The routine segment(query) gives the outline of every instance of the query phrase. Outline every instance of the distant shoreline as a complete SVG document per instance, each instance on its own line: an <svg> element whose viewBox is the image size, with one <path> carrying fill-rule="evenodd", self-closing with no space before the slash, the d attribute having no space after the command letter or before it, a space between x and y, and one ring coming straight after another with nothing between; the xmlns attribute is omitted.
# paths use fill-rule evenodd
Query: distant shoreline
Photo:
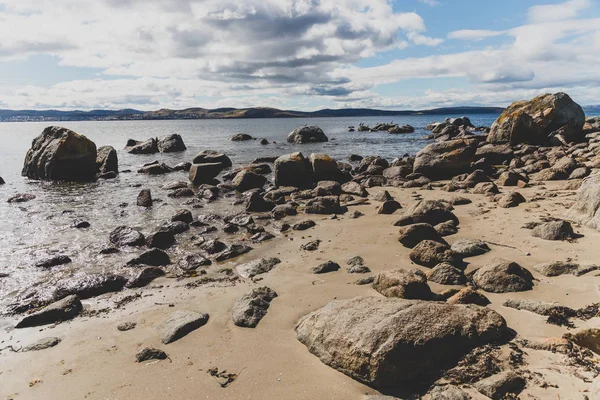
<svg viewBox="0 0 600 400"><path fill-rule="evenodd" d="M316 118L373 117L387 117L433 115L493 114L499 114L505 109L498 107L447 107L438 109L422 110L391 111L372 109L327 109L309 112L284 110L269 108L249 108L243 109L227 108L213 109L193 108L181 110L160 110L147 112L129 109L125 110L60 111L56 110L0 110L0 122L46 122L85 121L124 121L147 120L187 120L210 119L253 119Z"/></svg>

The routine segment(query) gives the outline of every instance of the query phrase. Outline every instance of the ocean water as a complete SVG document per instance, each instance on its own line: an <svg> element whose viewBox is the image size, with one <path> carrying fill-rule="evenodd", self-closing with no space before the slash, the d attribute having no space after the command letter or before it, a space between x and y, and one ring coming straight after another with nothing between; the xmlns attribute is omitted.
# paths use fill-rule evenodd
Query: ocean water
<svg viewBox="0 0 600 400"><path fill-rule="evenodd" d="M126 260L139 253L140 249L128 249L117 255L100 255L98 251L108 246L108 235L117 226L126 225L138 228L148 234L168 220L185 199L169 199L161 188L166 183L178 180L187 180L187 173L179 172L154 177L135 173L141 165L156 160L172 165L191 160L197 152L208 149L222 151L232 159L234 167L246 164L257 157L274 156L300 151L306 155L314 152L325 153L339 160L347 160L349 154L378 155L391 160L405 154L414 154L430 142L422 138L429 133L424 127L429 123L443 120L447 115L341 118L200 120L151 121L112 121L0 123L0 175L6 182L0 189L0 272L9 275L0 279L0 302L7 301L24 288L49 286L49 282L67 278L73 275L118 270ZM118 152L120 170L131 169L133 173L122 173L117 179L85 184L52 183L27 180L20 175L25 155L33 140L45 127L51 125L64 126L87 136L99 146L112 145ZM146 155L131 155L122 150L128 138L144 140L171 133L180 133L189 150L181 153ZM331 140L326 143L298 145L286 143L287 134L297 127L305 124L320 126ZM378 122L392 122L403 125L408 123L416 128L415 133L392 135L382 132L348 132L348 126L357 126L362 122L373 127ZM65 254L72 258L72 263L48 271L33 266L40 259L51 254ZM135 203L137 195L142 188L151 189L153 198L163 200L148 210L138 208ZM272 143L263 147L258 141L236 142L228 141L232 135L244 132L256 138L265 138ZM5 200L17 193L31 193L37 196L36 200L19 204L8 204ZM490 126L498 115L467 115L475 126ZM233 202L232 198L220 202L208 204L193 213L210 212ZM71 228L73 220L88 220L92 227L83 230ZM191 250L183 245L172 250L173 260Z"/></svg>

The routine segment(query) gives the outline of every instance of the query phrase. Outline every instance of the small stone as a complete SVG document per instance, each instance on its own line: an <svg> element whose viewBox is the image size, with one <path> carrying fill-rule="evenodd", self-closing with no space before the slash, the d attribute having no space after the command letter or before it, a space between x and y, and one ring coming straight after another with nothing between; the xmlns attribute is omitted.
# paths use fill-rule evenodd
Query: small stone
<svg viewBox="0 0 600 400"><path fill-rule="evenodd" d="M123 322L118 325L117 328L120 331L127 331L131 330L135 328L137 324L134 322Z"/></svg>
<svg viewBox="0 0 600 400"><path fill-rule="evenodd" d="M185 336L191 332L201 327L207 323L209 318L208 314L182 310L174 313L161 327L161 339L162 343L167 344L175 341Z"/></svg>
<svg viewBox="0 0 600 400"><path fill-rule="evenodd" d="M338 271L340 269L340 265L332 261L328 261L326 262L321 264L316 267L312 268L311 272L312 271L315 274L320 274Z"/></svg>
<svg viewBox="0 0 600 400"><path fill-rule="evenodd" d="M136 362L140 363L145 361L157 359L158 360L163 360L168 358L167 354L163 351L159 349L147 347L138 352L135 357L136 358Z"/></svg>
<svg viewBox="0 0 600 400"><path fill-rule="evenodd" d="M321 240L317 239L318 240L311 241L305 244L301 245L300 249L303 250L310 251L314 251L318 250Z"/></svg>
<svg viewBox="0 0 600 400"><path fill-rule="evenodd" d="M57 345L61 342L61 339L57 337L46 337L48 338L43 338L27 346L23 347L22 352L37 351L42 350L53 347Z"/></svg>
<svg viewBox="0 0 600 400"><path fill-rule="evenodd" d="M232 316L234 324L241 327L253 328L257 326L260 321L266 314L272 300L278 296L276 292L267 287L262 287L251 290L238 299L232 310Z"/></svg>
<svg viewBox="0 0 600 400"><path fill-rule="evenodd" d="M306 230L315 226L316 226L316 223L312 220L306 220L295 224L292 226L293 230L302 231Z"/></svg>
<svg viewBox="0 0 600 400"><path fill-rule="evenodd" d="M153 202L150 189L145 189L141 191L140 192L137 198L137 205L140 207L144 207L148 208L153 206Z"/></svg>

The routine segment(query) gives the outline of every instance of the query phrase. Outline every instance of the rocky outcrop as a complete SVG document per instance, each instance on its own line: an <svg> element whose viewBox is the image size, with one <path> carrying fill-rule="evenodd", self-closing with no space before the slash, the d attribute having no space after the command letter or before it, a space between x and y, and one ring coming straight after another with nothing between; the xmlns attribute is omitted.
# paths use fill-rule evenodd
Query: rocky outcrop
<svg viewBox="0 0 600 400"><path fill-rule="evenodd" d="M450 366L472 349L499 338L506 331L506 324L503 318L494 311L475 306L455 306L442 303L368 297L360 297L349 300L333 301L324 307L301 318L296 327L298 340L307 346L308 350L324 363L361 382L380 390L395 387L404 387L434 376L438 371Z"/></svg>
<svg viewBox="0 0 600 400"><path fill-rule="evenodd" d="M529 101L523 101L515 102L505 110L492 126L487 141L491 143L505 142L539 144L547 143L551 136L560 134L569 142L579 142L584 139L583 126L585 122L585 116L582 108L565 93L541 95Z"/></svg>
<svg viewBox="0 0 600 400"><path fill-rule="evenodd" d="M97 153L96 162L97 170L99 174L104 174L112 172L118 173L118 159L116 150L111 146L103 146L97 149Z"/></svg>
<svg viewBox="0 0 600 400"><path fill-rule="evenodd" d="M182 138L179 134L170 134L165 136L158 138L157 143L157 148L159 152L164 153L181 152L186 150L187 148Z"/></svg>
<svg viewBox="0 0 600 400"><path fill-rule="evenodd" d="M266 314L272 300L278 296L276 292L267 287L261 287L252 290L245 294L237 300L232 310L232 317L235 325L241 327L253 328L257 326L260 321Z"/></svg>
<svg viewBox="0 0 600 400"><path fill-rule="evenodd" d="M91 181L95 179L97 171L96 161L97 155L96 145L86 137L68 129L55 126L51 126L44 129L41 135L34 139L31 146L26 155L22 175L32 179L63 181Z"/></svg>
<svg viewBox="0 0 600 400"><path fill-rule="evenodd" d="M297 152L281 156L274 161L274 172L275 186L309 187L313 184L314 178L312 174L309 161L299 152Z"/></svg>
<svg viewBox="0 0 600 400"><path fill-rule="evenodd" d="M467 171L474 158L477 148L477 140L471 139L458 139L442 142L429 144L422 150L417 153L413 168L413 172L422 174L431 179L447 179L459 174Z"/></svg>
<svg viewBox="0 0 600 400"><path fill-rule="evenodd" d="M288 135L287 140L288 143L292 143L301 144L308 143L327 142L328 140L322 129L316 126L305 126L297 128Z"/></svg>

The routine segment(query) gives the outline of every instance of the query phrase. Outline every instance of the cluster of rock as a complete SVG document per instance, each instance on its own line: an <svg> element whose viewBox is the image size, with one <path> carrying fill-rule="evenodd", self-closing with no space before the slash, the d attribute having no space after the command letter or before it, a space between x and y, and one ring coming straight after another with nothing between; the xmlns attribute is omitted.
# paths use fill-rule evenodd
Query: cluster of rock
<svg viewBox="0 0 600 400"><path fill-rule="evenodd" d="M387 132L391 134L401 134L414 133L416 129L412 126L407 124L406 125L402 125L391 123L380 123L376 125L372 128L360 122L358 129L359 132L378 132L383 131ZM351 132L355 131L354 127L350 127L349 130Z"/></svg>
<svg viewBox="0 0 600 400"><path fill-rule="evenodd" d="M125 149L129 154L147 154L164 153L181 152L186 150L187 148L184 143L182 137L178 134L171 134L158 138L151 138L145 141L139 141L132 139L128 139Z"/></svg>

